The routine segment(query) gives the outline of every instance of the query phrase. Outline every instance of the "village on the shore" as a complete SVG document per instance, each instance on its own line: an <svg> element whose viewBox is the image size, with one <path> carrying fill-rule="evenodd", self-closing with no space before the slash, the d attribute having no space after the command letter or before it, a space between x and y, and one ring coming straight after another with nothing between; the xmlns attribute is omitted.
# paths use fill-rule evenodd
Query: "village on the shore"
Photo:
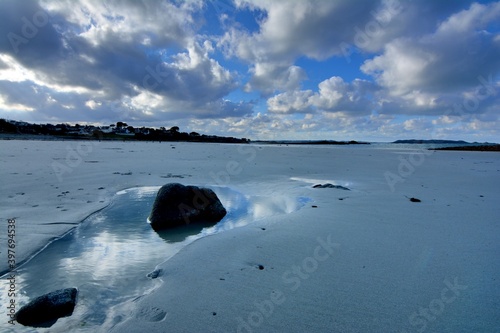
<svg viewBox="0 0 500 333"><path fill-rule="evenodd" d="M240 143L250 143L249 139L200 134L196 132L180 132L179 126L174 126L168 129L164 127L155 128L143 127L133 127L124 122L119 121L115 124L103 126L60 123L61 124L33 124L28 122L0 119L0 134L9 134L15 137L26 137L31 136L60 139L88 139L111 140L132 140L155 141L180 141L203 142ZM14 138L10 136L7 138Z"/></svg>

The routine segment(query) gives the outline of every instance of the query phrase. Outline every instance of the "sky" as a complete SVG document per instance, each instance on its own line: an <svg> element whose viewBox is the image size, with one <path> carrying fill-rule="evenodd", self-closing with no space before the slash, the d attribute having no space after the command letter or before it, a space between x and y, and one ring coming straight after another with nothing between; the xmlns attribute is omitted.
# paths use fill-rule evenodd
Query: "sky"
<svg viewBox="0 0 500 333"><path fill-rule="evenodd" d="M68 123L107 125L121 121L133 126L160 127L179 126L182 131L260 139L310 139L384 141L403 139L449 139L500 143L500 1L390 0L97 0L0 0L0 118L39 123Z"/></svg>

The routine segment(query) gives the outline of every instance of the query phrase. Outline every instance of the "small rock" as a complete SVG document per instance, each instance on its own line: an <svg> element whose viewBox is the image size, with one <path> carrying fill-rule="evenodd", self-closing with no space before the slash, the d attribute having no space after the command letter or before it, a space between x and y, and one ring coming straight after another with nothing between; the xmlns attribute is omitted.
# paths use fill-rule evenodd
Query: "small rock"
<svg viewBox="0 0 500 333"><path fill-rule="evenodd" d="M313 188L329 188L336 189L347 190L351 190L348 188L343 186L330 184L331 183L328 183L324 184L318 184L313 186Z"/></svg>
<svg viewBox="0 0 500 333"><path fill-rule="evenodd" d="M20 309L16 314L16 321L24 326L41 327L51 327L59 318L64 317L71 316L75 307L77 294L78 292L76 288L68 288L55 291L36 298Z"/></svg>
<svg viewBox="0 0 500 333"><path fill-rule="evenodd" d="M162 269L155 269L155 270L147 274L147 277L152 279L156 279L159 275L160 276L163 271Z"/></svg>

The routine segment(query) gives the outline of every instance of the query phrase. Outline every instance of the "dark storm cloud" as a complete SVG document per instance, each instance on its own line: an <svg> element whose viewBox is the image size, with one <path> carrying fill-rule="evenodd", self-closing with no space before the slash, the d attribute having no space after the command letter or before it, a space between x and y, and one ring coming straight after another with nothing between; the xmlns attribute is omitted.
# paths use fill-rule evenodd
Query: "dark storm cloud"
<svg viewBox="0 0 500 333"><path fill-rule="evenodd" d="M210 57L210 46L198 40L190 29L192 11L199 8L199 4L182 3L178 4L161 1L83 1L71 3L49 2L44 9L35 1L8 1L3 4L0 29L5 37L0 45L0 52L10 56L19 64L34 73L38 83L54 89L84 89L74 96L82 110L85 106L82 101L93 99L102 100L101 105L115 104L121 99L132 99L147 91L168 99L160 110L175 113L177 103L192 108L183 110L186 115L202 112L203 107L218 106L217 102L235 87L235 79L231 73ZM227 109L231 104L219 102L224 107L219 110L220 115L227 116ZM214 108L209 113L218 114ZM31 104L26 99L23 104Z"/></svg>

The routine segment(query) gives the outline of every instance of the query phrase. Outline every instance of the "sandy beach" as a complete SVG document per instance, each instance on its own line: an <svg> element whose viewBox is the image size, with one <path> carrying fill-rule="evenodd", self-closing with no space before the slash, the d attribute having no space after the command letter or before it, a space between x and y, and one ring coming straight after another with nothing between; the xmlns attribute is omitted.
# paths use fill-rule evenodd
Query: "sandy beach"
<svg viewBox="0 0 500 333"><path fill-rule="evenodd" d="M500 274L498 254L500 250L499 200L500 196L500 154L493 152L433 151L397 146L291 146L140 142L50 141L2 140L0 144L2 228L6 231L8 219L16 221L16 260L18 267L49 243L75 227L89 215L108 206L121 190L178 182L183 184L232 188L248 196L307 198L299 209L262 218L254 211L255 221L243 226L198 239L167 260L157 264L163 273L158 279L136 282L149 284L148 293L110 308L92 309L105 317L100 327L82 326L78 304L72 317L60 318L52 328L36 330L42 332L417 332L497 332L500 319ZM3 275L9 271L7 259L7 232L0 232L1 271ZM17 324L12 326L3 312L0 331L33 332ZM334 188L311 188L316 184L326 183L348 187L350 191ZM40 290L38 295L25 295L17 300L20 307L29 299L52 290ZM3 292L0 296L2 307L10 300ZM422 202L411 202L409 198L417 198ZM15 287L22 289L22 281Z"/></svg>

